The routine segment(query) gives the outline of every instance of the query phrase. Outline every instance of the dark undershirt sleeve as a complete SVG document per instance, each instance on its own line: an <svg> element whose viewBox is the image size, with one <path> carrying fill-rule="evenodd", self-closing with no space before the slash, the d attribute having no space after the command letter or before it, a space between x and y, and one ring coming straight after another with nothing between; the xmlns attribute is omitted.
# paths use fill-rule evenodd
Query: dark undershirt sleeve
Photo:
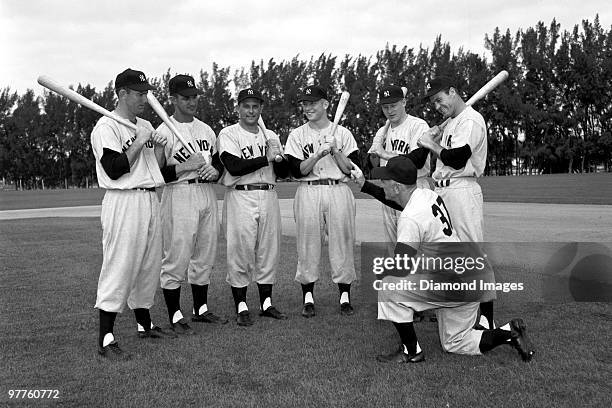
<svg viewBox="0 0 612 408"><path fill-rule="evenodd" d="M164 179L165 183L168 183L177 180L176 167L175 165L167 165L162 168L161 167L161 172Z"/></svg>
<svg viewBox="0 0 612 408"><path fill-rule="evenodd" d="M291 155L287 154L286 156L288 161L289 167L289 169L291 173L294 178L300 178L305 177L305 175L301 173L300 166L303 161L303 160L298 159Z"/></svg>
<svg viewBox="0 0 612 408"><path fill-rule="evenodd" d="M402 211L403 209L399 204L394 201L388 200L385 198L384 189L366 180L361 190L361 192L365 193L373 197L384 204L398 211Z"/></svg>
<svg viewBox="0 0 612 408"><path fill-rule="evenodd" d="M464 167L471 156L472 152L470 146L467 144L461 147L450 149L443 149L440 154L440 158L442 162L446 165L458 170Z"/></svg>
<svg viewBox="0 0 612 408"><path fill-rule="evenodd" d="M357 164L360 162L359 157L359 150L356 150L347 156L353 163L363 171L359 165ZM350 176L350 172L348 173L344 173Z"/></svg>
<svg viewBox="0 0 612 408"><path fill-rule="evenodd" d="M417 169L422 169L425 164L430 152L428 149L424 148L417 148L406 155L415 165Z"/></svg>
<svg viewBox="0 0 612 408"><path fill-rule="evenodd" d="M100 160L101 165L108 176L113 180L117 180L123 175L130 172L130 167L128 159L126 153L120 153L111 149L103 148L103 155Z"/></svg>
<svg viewBox="0 0 612 408"><path fill-rule="evenodd" d="M212 157L212 161L211 165L218 171L220 176L222 175L224 169L223 164L221 161L218 153L215 153Z"/></svg>
<svg viewBox="0 0 612 408"><path fill-rule="evenodd" d="M237 177L246 175L268 165L267 157L263 156L251 159L242 159L227 152L223 152L220 157L221 160L225 167L232 176Z"/></svg>
<svg viewBox="0 0 612 408"><path fill-rule="evenodd" d="M274 172L278 178L284 179L289 177L290 173L290 164L287 160L283 160L279 162L274 161L276 162L273 163Z"/></svg>

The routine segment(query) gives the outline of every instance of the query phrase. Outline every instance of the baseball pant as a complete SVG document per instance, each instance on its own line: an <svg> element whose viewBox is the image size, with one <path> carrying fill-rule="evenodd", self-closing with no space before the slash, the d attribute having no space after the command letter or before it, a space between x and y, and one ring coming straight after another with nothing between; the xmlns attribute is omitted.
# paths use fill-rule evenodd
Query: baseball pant
<svg viewBox="0 0 612 408"><path fill-rule="evenodd" d="M98 283L96 308L109 312L122 312L126 304L131 309L149 309L153 306L155 293L159 283L159 272L161 268L161 258L162 244L159 200L155 192L136 190L107 190L102 202L101 219L103 235L103 261Z"/></svg>
<svg viewBox="0 0 612 408"><path fill-rule="evenodd" d="M483 331L473 329L478 315L479 303L475 302L463 303L435 303L419 302L420 304L413 302L378 302L378 319L391 321L397 323L408 323L413 321L414 307L419 311L435 309L438 325L439 336L442 347L446 352L459 354L474 355L482 354L479 347Z"/></svg>
<svg viewBox="0 0 612 408"><path fill-rule="evenodd" d="M276 191L272 190L237 190L228 188L225 194L223 208L223 229L227 242L227 265L228 269L226 280L232 287L245 287L252 281L262 284L274 284L279 260L281 233L281 226L280 209Z"/></svg>
<svg viewBox="0 0 612 408"><path fill-rule="evenodd" d="M218 218L217 199L211 184L196 184L178 183L167 185L163 191L161 203L161 210L163 245L163 254L161 272L161 288L166 289L178 289L186 279L191 284L208 286L216 257L218 236L220 227Z"/></svg>
<svg viewBox="0 0 612 408"><path fill-rule="evenodd" d="M323 234L327 232L329 245L329 258L331 266L331 276L334 283L351 284L356 278L354 262L355 224L355 199L349 187L344 183L333 185L309 185L305 183L301 183L296 192L294 203L294 215L296 223L298 262L295 280L302 284L307 284L318 280L320 266L322 239Z"/></svg>
<svg viewBox="0 0 612 408"><path fill-rule="evenodd" d="M436 187L435 192L442 197L449 213L453 227L458 236L461 241L483 242L483 197L481 188L475 178L466 178L451 178L449 187Z"/></svg>

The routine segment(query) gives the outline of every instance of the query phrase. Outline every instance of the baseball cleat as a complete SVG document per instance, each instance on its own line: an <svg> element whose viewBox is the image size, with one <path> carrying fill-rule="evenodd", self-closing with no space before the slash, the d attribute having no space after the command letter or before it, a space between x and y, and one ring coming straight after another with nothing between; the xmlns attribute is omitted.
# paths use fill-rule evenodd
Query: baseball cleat
<svg viewBox="0 0 612 408"><path fill-rule="evenodd" d="M260 312L260 316L270 317L276 319L283 320L287 319L287 316L283 313L278 310L273 306L269 306L266 310Z"/></svg>
<svg viewBox="0 0 612 408"><path fill-rule="evenodd" d="M110 361L127 361L131 359L132 355L129 353L121 349L116 341L114 341L104 347L98 346L98 354L102 357Z"/></svg>
<svg viewBox="0 0 612 408"><path fill-rule="evenodd" d="M304 304L301 315L306 318L310 318L316 316L314 304L312 303L307 303L305 304Z"/></svg>
<svg viewBox="0 0 612 408"><path fill-rule="evenodd" d="M425 361L425 357L422 351L414 355L407 354L403 351L403 347L401 347L394 352L384 355L378 355L376 359L380 362L385 363L419 363Z"/></svg>
<svg viewBox="0 0 612 408"><path fill-rule="evenodd" d="M208 311L200 315L194 315L191 320L194 322L200 322L216 324L224 324L228 323L228 319L223 318L218 316L213 313Z"/></svg>
<svg viewBox="0 0 612 408"><path fill-rule="evenodd" d="M341 315L348 316L350 316L354 314L354 309L349 302L345 302L347 303L342 303L340 306L340 311Z"/></svg>
<svg viewBox="0 0 612 408"><path fill-rule="evenodd" d="M138 337L142 339L146 339L148 338L152 339L169 338L177 338L176 334L172 331L167 331L158 326L153 326L151 329L138 332Z"/></svg>
<svg viewBox="0 0 612 408"><path fill-rule="evenodd" d="M535 350L529 339L526 334L526 326L523 320L518 318L511 320L510 324L511 332L511 343L514 348L518 351L522 359L526 362L530 361L535 353Z"/></svg>
<svg viewBox="0 0 612 408"><path fill-rule="evenodd" d="M178 322L171 324L171 329L175 334L180 335L194 335L198 334L189 326L185 319L180 319Z"/></svg>
<svg viewBox="0 0 612 408"><path fill-rule="evenodd" d="M249 326L253 325L253 321L251 319L250 314L248 310L238 313L237 318L237 324L240 326Z"/></svg>

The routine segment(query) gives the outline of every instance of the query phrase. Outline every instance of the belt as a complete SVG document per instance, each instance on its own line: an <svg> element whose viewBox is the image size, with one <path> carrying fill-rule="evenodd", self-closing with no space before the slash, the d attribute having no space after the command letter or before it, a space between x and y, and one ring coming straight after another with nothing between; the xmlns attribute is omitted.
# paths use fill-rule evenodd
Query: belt
<svg viewBox="0 0 612 408"><path fill-rule="evenodd" d="M236 185L235 188L237 190L272 190L276 187L272 184L246 184L244 185Z"/></svg>
<svg viewBox="0 0 612 408"><path fill-rule="evenodd" d="M442 179L444 180L434 181L435 188L436 187L440 187L438 188L444 187L448 187L450 184L450 179Z"/></svg>
<svg viewBox="0 0 612 408"><path fill-rule="evenodd" d="M136 188L132 188L132 190L144 191L155 192L156 190L156 188L154 187L149 188L143 187L140 187Z"/></svg>
<svg viewBox="0 0 612 408"><path fill-rule="evenodd" d="M211 181L201 179L197 178L193 179L191 179L187 180L187 183L190 184L200 184L211 183Z"/></svg>
<svg viewBox="0 0 612 408"><path fill-rule="evenodd" d="M322 179L318 180L308 181L307 184L312 185L336 185L342 182L338 181L340 180L326 179Z"/></svg>

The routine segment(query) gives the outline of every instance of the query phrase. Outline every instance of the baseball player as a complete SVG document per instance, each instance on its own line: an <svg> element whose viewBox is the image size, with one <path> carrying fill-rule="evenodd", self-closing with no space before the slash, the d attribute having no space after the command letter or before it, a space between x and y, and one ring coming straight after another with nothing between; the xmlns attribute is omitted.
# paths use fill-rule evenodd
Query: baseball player
<svg viewBox="0 0 612 408"><path fill-rule="evenodd" d="M166 142L165 136L155 131L149 122L136 116L144 110L148 90L154 89L147 81L144 72L128 69L116 76L115 87L118 103L114 112L136 124L139 128L135 131L106 117L102 117L95 126L91 134L92 149L95 157L98 185L107 190L102 202L101 219L103 234L103 260L98 284L96 306L99 310L100 327L99 332L98 351L101 356L111 359L121 360L130 359L130 354L122 350L114 338L113 330L116 314L122 312L126 304L135 314L140 338L157 338L170 335L151 322L149 310L154 302L154 296L159 281L162 241L158 198L154 190L164 183L155 149L161 150Z"/></svg>
<svg viewBox="0 0 612 408"><path fill-rule="evenodd" d="M222 318L209 311L207 303L208 286L216 255L219 225L216 195L211 183L216 182L223 170L216 148L216 135L210 127L195 117L200 91L196 88L194 78L188 75L177 75L169 80L170 100L174 107L174 113L170 119L183 137L198 154L190 154L188 149L179 141L165 123L161 124L157 131L167 138L168 142L165 146L164 155L165 167L161 170L167 184L162 193L161 210L163 245L163 254L161 272L161 284L172 329L178 334L196 334L184 317L180 307L181 284L187 279L191 286L193 298L193 314L192 321L220 324L227 323L227 319Z"/></svg>
<svg viewBox="0 0 612 408"><path fill-rule="evenodd" d="M350 284L356 279L353 250L355 238L355 202L353 194L346 184L354 162L358 162L358 149L354 137L348 129L338 126L335 136L329 137L332 124L327 115L327 110L330 105L326 91L318 85L305 87L298 99L308 122L292 131L288 137L285 152L290 164L293 176L300 181L294 200L294 214L297 226L297 240L298 262L295 280L301 284L303 295L303 305L302 315L307 318L315 316L313 292L315 283L319 277L322 234L327 234L329 238L329 255L332 271L332 281L338 285L340 296L340 310L342 315L352 315L354 310L350 302Z"/></svg>
<svg viewBox="0 0 612 408"><path fill-rule="evenodd" d="M379 292L378 319L392 321L401 339L402 345L398 350L389 354L377 356L377 360L384 363L419 363L426 359L419 344L413 325L413 315L415 310L428 310L435 309L438 318L439 334L442 346L445 351L459 354L479 355L503 344L510 344L517 350L524 361L530 361L535 352L526 334L526 326L522 319L516 318L498 328L490 330L477 330L473 328L477 319L479 303L473 301L437 301L412 289L393 291ZM445 204L445 200L433 191L416 187L417 169L413 162L405 156L399 156L390 159L385 167L374 168L371 177L382 179L383 187L366 182L358 171L354 172L358 182L362 186L362 190L386 202L395 202L403 209L398 222L396 254L407 254L416 258L421 255L446 259L457 246L460 241L455 232ZM402 282L399 275L395 276L385 276L381 282L394 283ZM492 272L489 267L488 272L492 278ZM483 294L489 298L494 295ZM432 273L443 273L438 270Z"/></svg>
<svg viewBox="0 0 612 408"><path fill-rule="evenodd" d="M483 242L483 195L477 180L483 173L486 165L487 149L487 128L483 117L471 107L467 106L461 97L453 80L441 75L430 82L426 96L443 118L450 120L441 134L439 127L434 127L422 135L418 144L432 151L437 157L436 168L432 176L434 180L435 190L444 200L452 217L454 226L460 241ZM484 327L494 327L492 301L481 304L481 312L484 318L478 323Z"/></svg>
<svg viewBox="0 0 612 408"><path fill-rule="evenodd" d="M240 122L220 130L218 141L220 157L226 170L222 176L221 183L227 187L224 199L222 223L227 242L227 281L231 286L237 314L237 324L241 326L249 326L253 324L246 301L247 286L252 281L257 282L260 300L261 316L286 320L286 316L272 305L272 288L275 281L280 252L281 228L280 208L275 188L277 176L283 178L289 174L287 161L275 162L275 157L283 153L278 135L268 129L265 134L257 125L263 108L264 99L259 91L250 87L239 92L237 109Z"/></svg>
<svg viewBox="0 0 612 408"><path fill-rule="evenodd" d="M424 148L420 148L417 144L419 137L430 128L425 121L406 113L406 99L400 86L384 86L379 93L379 100L383 113L390 123L389 127L384 126L378 130L375 136L369 153L373 156L381 158L380 165L384 166L390 158L400 155L406 155L413 151L412 158L418 169L417 188L430 188L428 179L429 173L429 151ZM400 212L382 204L383 222L386 240L394 246L396 241L397 222Z"/></svg>

